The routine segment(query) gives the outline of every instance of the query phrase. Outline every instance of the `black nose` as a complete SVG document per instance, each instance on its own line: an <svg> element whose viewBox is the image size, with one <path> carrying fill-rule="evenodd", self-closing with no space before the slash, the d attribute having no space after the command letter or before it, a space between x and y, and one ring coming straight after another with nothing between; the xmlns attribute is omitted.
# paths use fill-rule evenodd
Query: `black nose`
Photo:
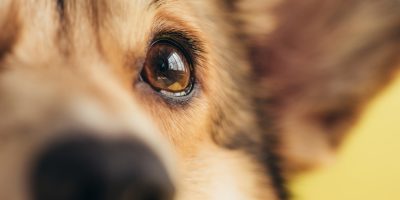
<svg viewBox="0 0 400 200"><path fill-rule="evenodd" d="M34 200L169 200L173 198L173 187L166 171L158 157L144 144L135 140L107 141L97 140L90 138L73 138L54 144L45 150L40 156L33 168L32 181L32 194Z"/></svg>

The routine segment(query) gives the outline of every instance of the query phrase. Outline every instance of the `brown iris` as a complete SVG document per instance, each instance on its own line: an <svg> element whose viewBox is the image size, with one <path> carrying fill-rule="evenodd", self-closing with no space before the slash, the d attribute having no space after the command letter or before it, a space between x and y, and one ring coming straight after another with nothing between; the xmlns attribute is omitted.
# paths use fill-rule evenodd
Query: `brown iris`
<svg viewBox="0 0 400 200"><path fill-rule="evenodd" d="M175 96L185 96L190 92L192 84L192 73L191 66L188 60L182 51L175 45L171 43L165 42L157 42L152 45L148 52L141 76L145 82L146 82L154 89L164 94Z"/></svg>

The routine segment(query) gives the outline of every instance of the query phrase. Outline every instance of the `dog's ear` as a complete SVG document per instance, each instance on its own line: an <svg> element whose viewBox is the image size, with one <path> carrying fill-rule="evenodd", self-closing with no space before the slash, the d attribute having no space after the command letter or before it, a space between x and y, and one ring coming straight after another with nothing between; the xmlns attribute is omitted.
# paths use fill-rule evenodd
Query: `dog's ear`
<svg viewBox="0 0 400 200"><path fill-rule="evenodd" d="M267 124L266 132L271 132L270 125L274 127L273 133L278 140L277 150L282 158L284 169L288 172L295 172L314 166L322 161L327 161L338 146L351 126L355 123L366 103L390 81L399 65L400 51L400 2L396 0L363 0L331 1L309 0L294 1L284 0L277 1L259 0L235 0L228 3L235 16L240 38L246 40L249 51L249 58L254 70L261 124Z"/></svg>

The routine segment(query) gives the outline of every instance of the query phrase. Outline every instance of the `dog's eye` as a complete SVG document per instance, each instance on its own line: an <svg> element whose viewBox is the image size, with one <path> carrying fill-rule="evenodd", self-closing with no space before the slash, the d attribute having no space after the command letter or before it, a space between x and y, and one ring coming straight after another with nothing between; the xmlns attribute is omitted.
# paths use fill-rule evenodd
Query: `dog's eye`
<svg viewBox="0 0 400 200"><path fill-rule="evenodd" d="M168 96L176 97L180 97L188 95L191 91L193 86L192 67L190 62L184 51L177 45L172 42L166 41L158 41L153 44L148 51L147 55L141 75L142 79L150 85L156 91Z"/></svg>

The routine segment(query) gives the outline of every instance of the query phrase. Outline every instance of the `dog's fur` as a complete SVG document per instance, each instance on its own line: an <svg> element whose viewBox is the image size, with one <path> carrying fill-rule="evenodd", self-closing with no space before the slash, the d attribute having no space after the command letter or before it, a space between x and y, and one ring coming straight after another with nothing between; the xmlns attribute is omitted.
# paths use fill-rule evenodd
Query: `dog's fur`
<svg viewBox="0 0 400 200"><path fill-rule="evenodd" d="M0 199L25 200L30 198L27 180L30 164L38 151L60 135L56 133L69 128L87 129L103 138L137 137L154 149L169 169L177 190L176 199L218 200L223 199L237 200L288 199L288 194L284 186L284 180L327 160L338 146L368 100L387 84L399 65L400 51L400 2L396 0L336 0L330 1L308 0L295 1L283 0L96 0L1 0L0 8ZM134 78L139 72L149 43L156 34L170 31L183 33L196 44L196 78L198 86L192 98L184 104L171 105L155 93L145 83L136 83Z"/></svg>

